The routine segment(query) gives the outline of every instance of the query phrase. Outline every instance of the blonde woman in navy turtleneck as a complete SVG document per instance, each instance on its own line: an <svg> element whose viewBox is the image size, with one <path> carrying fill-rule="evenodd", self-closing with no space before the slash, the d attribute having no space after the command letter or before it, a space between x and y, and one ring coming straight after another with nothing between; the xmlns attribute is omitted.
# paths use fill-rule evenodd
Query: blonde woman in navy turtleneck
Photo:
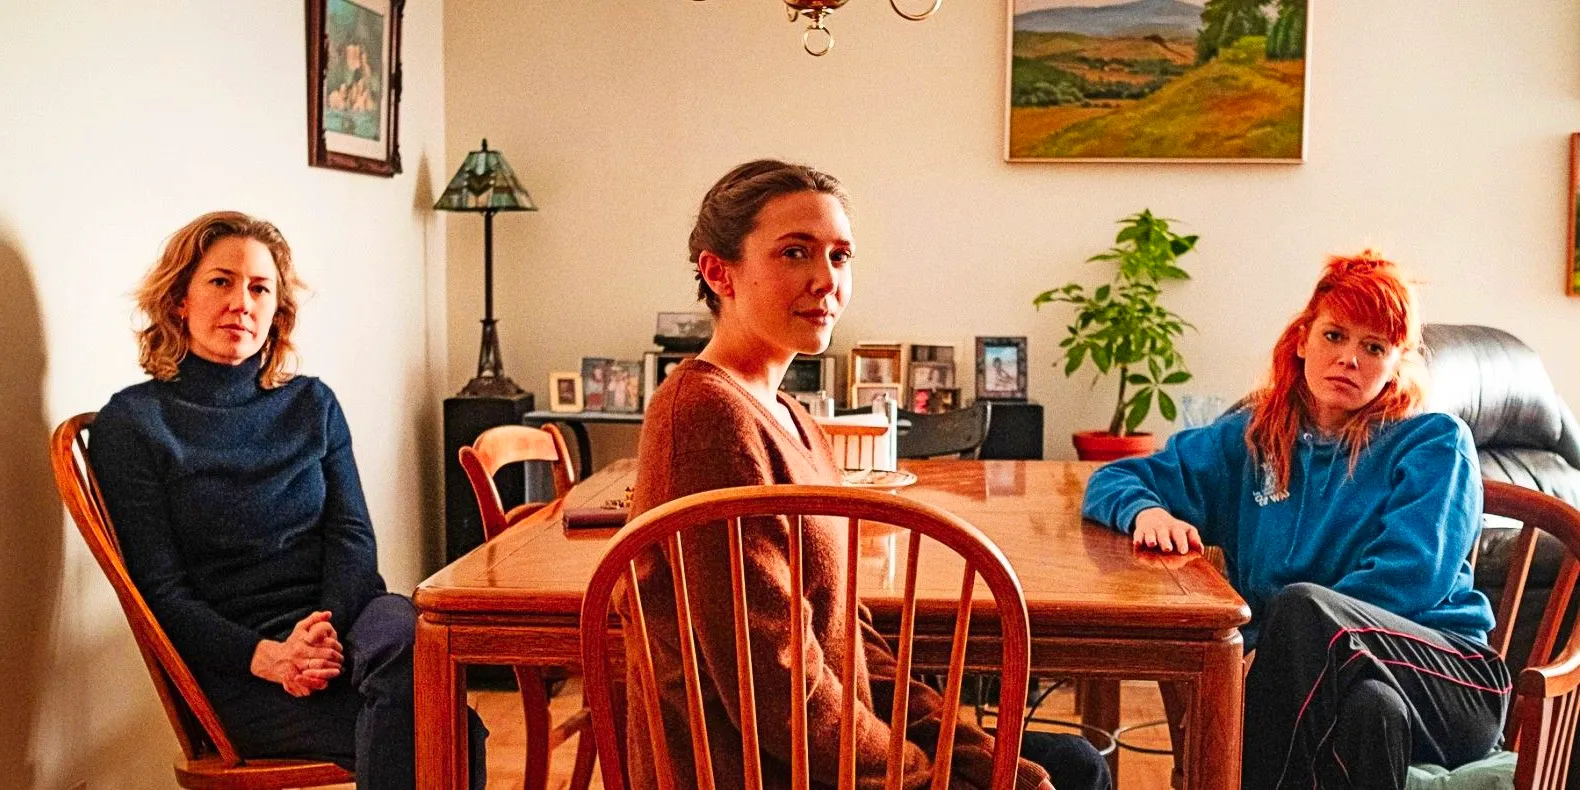
<svg viewBox="0 0 1580 790"><path fill-rule="evenodd" d="M174 234L139 289L138 302L150 325L140 332L141 363L153 379L121 391L102 409L92 430L89 456L134 581L209 698L242 756L328 759L355 771L358 789L380 790L415 787L412 664L415 610L406 597L388 592L378 572L374 536L353 455L348 425L333 393L321 380L287 373L297 304L289 247L273 224L231 211L204 214ZM472 788L484 787L483 724L472 714Z"/></svg>

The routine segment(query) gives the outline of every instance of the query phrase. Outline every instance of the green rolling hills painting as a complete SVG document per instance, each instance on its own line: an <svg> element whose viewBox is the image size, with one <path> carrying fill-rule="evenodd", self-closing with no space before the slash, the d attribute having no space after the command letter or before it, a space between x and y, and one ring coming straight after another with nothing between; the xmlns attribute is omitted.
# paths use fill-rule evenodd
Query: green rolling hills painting
<svg viewBox="0 0 1580 790"><path fill-rule="evenodd" d="M1181 161L1300 162L1304 157L1307 29L1307 0L1011 0L1006 158L1012 161Z"/></svg>

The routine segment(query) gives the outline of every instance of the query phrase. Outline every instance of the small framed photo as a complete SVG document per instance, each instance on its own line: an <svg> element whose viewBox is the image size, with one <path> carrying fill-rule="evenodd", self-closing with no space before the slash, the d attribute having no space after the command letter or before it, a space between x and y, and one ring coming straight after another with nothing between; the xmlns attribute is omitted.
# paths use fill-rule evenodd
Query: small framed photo
<svg viewBox="0 0 1580 790"><path fill-rule="evenodd" d="M946 388L951 388L955 386L955 367L953 362L917 362L913 361L910 366L910 386L912 390L924 390Z"/></svg>
<svg viewBox="0 0 1580 790"><path fill-rule="evenodd" d="M643 364L639 361L615 361L606 366L607 373L604 396L604 410L610 412L633 413L642 411L641 387L643 372Z"/></svg>
<svg viewBox="0 0 1580 790"><path fill-rule="evenodd" d="M921 362L942 362L953 363L955 359L955 346L939 344L911 344L910 359L912 363Z"/></svg>
<svg viewBox="0 0 1580 790"><path fill-rule="evenodd" d="M909 410L925 414L934 414L946 412L956 408L959 390L955 388L932 388L930 389L913 389Z"/></svg>
<svg viewBox="0 0 1580 790"><path fill-rule="evenodd" d="M976 398L989 400L1022 401L1027 399L1027 338L1023 337L976 337Z"/></svg>
<svg viewBox="0 0 1580 790"><path fill-rule="evenodd" d="M860 407L870 407L874 401L881 397L885 397L896 404L900 404L901 388L897 385L858 385L853 386L853 394L850 404L851 408Z"/></svg>
<svg viewBox="0 0 1580 790"><path fill-rule="evenodd" d="M862 405L857 391L858 387L883 386L898 390L903 383L904 357L902 346L897 344L858 344L850 350L848 368L849 396L846 402L852 407Z"/></svg>
<svg viewBox="0 0 1580 790"><path fill-rule="evenodd" d="M654 342L666 351L673 352L699 352L713 335L713 315L707 312L661 312L657 314Z"/></svg>
<svg viewBox="0 0 1580 790"><path fill-rule="evenodd" d="M644 410L658 388L681 363L697 355L693 353L645 352L642 364L642 394Z"/></svg>
<svg viewBox="0 0 1580 790"><path fill-rule="evenodd" d="M308 144L310 165L390 177L402 171L398 143L398 110L402 78L400 59L401 23L404 0L307 0L307 69Z"/></svg>
<svg viewBox="0 0 1580 790"><path fill-rule="evenodd" d="M830 392L835 389L835 382L837 362L833 356L808 356L802 355L793 359L780 384L780 389L792 394L814 394L821 391Z"/></svg>
<svg viewBox="0 0 1580 790"><path fill-rule="evenodd" d="M606 394L609 378L609 368L615 360L607 358L583 358L581 364L581 376L583 380L584 411L604 411L606 407Z"/></svg>
<svg viewBox="0 0 1580 790"><path fill-rule="evenodd" d="M579 412L583 410L583 384L580 372L571 371L569 372L551 372L549 376L550 410L556 412Z"/></svg>

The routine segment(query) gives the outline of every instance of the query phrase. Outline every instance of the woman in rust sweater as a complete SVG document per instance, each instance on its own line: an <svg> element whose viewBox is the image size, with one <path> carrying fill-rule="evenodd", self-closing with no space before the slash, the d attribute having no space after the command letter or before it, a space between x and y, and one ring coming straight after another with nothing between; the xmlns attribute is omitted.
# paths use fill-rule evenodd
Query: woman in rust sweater
<svg viewBox="0 0 1580 790"><path fill-rule="evenodd" d="M646 410L632 515L688 494L733 486L767 484L838 484L839 474L827 442L807 412L777 390L794 355L822 353L851 292L853 247L844 189L833 177L803 166L763 159L737 167L715 184L704 199L689 243L700 295L715 316L715 334L703 352L671 373ZM864 618L859 646L844 641L842 538L834 526L810 518L804 545L805 594L810 612L808 735L812 778L817 785L833 786L839 739L841 690L837 672L849 650L857 650L857 785L881 787L886 769L894 658ZM781 518L750 521L744 535L755 671L765 784L771 788L789 785L789 752L786 695L767 690L789 688L790 623L773 613L789 612L789 565L785 553L787 525ZM716 781L721 789L743 786L729 565L724 529L706 529L688 539L687 575L704 675L704 700ZM655 550L640 562L643 595L671 758L679 787L693 786L695 775L688 735L670 576L664 555ZM1027 790L1052 783L1062 790L1100 790L1109 786L1107 766L1089 743L1079 737L1027 732L1017 786ZM916 789L927 782L943 709L939 694L912 682L904 786ZM991 771L992 737L964 723L957 729L952 785L986 789ZM632 784L638 788L656 787L655 763L643 717L632 716L627 739ZM639 680L629 677L632 710L641 704Z"/></svg>

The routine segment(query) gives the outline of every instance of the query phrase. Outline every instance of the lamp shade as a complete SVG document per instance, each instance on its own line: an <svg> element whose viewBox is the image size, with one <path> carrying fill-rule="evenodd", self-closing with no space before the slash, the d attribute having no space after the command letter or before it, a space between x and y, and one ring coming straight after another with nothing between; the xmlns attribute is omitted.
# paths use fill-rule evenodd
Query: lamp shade
<svg viewBox="0 0 1580 790"><path fill-rule="evenodd" d="M470 152L435 204L435 210L484 212L503 211L537 211L536 207L527 191L518 182L512 170L498 151L489 149L484 138L481 149Z"/></svg>

